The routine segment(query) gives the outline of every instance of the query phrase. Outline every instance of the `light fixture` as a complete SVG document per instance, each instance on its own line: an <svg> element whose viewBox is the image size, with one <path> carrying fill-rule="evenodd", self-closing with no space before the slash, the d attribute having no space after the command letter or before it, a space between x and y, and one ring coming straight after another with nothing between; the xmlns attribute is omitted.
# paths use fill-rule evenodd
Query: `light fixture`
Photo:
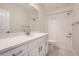
<svg viewBox="0 0 79 59"><path fill-rule="evenodd" d="M37 4L31 3L28 4L33 7L37 10L38 10L38 7L35 5Z"/></svg>

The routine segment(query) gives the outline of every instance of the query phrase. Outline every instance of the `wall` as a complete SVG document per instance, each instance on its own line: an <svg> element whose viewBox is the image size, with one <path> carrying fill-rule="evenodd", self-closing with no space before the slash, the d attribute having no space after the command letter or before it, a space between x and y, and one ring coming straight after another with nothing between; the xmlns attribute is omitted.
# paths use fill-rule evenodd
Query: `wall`
<svg viewBox="0 0 79 59"><path fill-rule="evenodd" d="M28 24L28 20L29 18L28 13L29 15L27 8L22 6L18 4L0 4L0 8L5 9L10 12L10 28L11 32L18 32L22 31L22 27L20 26L27 25Z"/></svg>
<svg viewBox="0 0 79 59"><path fill-rule="evenodd" d="M48 33L48 19L45 15L44 17L44 12L42 11L40 11L39 24L39 31L42 32Z"/></svg>
<svg viewBox="0 0 79 59"><path fill-rule="evenodd" d="M73 29L72 42L72 46L74 50L76 55L79 55L79 24L75 24L73 25ZM72 19L73 17L74 22L79 22L79 4L73 4L73 14Z"/></svg>
<svg viewBox="0 0 79 59"><path fill-rule="evenodd" d="M36 23L36 27L37 31L42 32L48 32L47 28L48 30L48 20L44 15L44 10L42 6L39 5L41 4L36 4L38 8L39 15L39 19L35 22L38 22Z"/></svg>

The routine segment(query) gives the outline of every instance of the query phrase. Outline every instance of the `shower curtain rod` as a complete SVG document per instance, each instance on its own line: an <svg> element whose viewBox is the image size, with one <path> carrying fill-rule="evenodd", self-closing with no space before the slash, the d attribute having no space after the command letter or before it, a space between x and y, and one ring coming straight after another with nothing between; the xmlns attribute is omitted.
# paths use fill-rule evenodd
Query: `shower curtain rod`
<svg viewBox="0 0 79 59"><path fill-rule="evenodd" d="M62 11L54 13L49 13L43 16L48 16L57 14L62 13L70 12L71 14L72 10L65 10L67 11Z"/></svg>

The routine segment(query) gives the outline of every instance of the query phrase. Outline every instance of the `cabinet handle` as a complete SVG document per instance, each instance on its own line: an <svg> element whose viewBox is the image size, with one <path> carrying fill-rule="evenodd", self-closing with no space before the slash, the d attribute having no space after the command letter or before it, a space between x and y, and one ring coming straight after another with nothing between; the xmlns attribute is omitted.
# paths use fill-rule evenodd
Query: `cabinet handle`
<svg viewBox="0 0 79 59"><path fill-rule="evenodd" d="M39 54L42 50L42 46L40 46L39 49Z"/></svg>
<svg viewBox="0 0 79 59"><path fill-rule="evenodd" d="M16 56L20 54L21 52L22 54L22 50L20 50L20 51L14 54L12 54L12 56Z"/></svg>
<svg viewBox="0 0 79 59"><path fill-rule="evenodd" d="M38 50L40 54L40 46L38 49Z"/></svg>

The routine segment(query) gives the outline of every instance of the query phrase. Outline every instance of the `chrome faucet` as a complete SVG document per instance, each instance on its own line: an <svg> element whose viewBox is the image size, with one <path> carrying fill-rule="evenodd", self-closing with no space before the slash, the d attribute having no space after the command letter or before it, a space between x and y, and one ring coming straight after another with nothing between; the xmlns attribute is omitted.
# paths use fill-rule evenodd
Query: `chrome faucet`
<svg viewBox="0 0 79 59"><path fill-rule="evenodd" d="M27 26L21 26L24 28L22 30L28 35L30 35L31 29L29 25Z"/></svg>

